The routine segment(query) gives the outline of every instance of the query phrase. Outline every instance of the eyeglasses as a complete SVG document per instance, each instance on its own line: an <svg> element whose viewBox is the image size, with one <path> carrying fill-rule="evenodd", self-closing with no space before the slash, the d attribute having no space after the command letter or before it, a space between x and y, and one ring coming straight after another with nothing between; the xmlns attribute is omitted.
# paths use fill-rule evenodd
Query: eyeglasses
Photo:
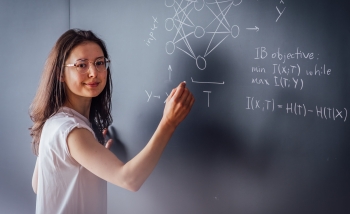
<svg viewBox="0 0 350 214"><path fill-rule="evenodd" d="M108 69L110 62L110 60L104 57L99 57L101 58L98 58L93 62L88 61L87 59L77 60L77 62L73 64L68 64L64 66L67 67L76 67L76 70L80 73L82 74L87 73L90 67L90 63L93 63L97 71L102 72L106 71Z"/></svg>

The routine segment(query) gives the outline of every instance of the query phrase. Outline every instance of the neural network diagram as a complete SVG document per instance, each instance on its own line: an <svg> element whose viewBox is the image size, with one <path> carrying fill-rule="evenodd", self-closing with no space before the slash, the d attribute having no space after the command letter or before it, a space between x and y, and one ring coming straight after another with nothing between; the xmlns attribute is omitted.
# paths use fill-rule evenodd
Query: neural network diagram
<svg viewBox="0 0 350 214"><path fill-rule="evenodd" d="M173 54L177 48L195 60L198 69L203 70L206 68L206 57L211 53L226 39L230 36L236 39L239 35L240 31L239 25L232 25L226 17L232 6L237 6L241 4L243 0L212 0L210 3L203 0L165 0L165 6L173 9L175 13L174 16L165 20L165 27L167 31L176 31L173 40L167 42L165 47L167 54ZM208 11L213 15L213 19L205 26L196 25L192 18L191 13L199 12L204 10ZM194 49L193 49L189 40L194 38L199 39L206 35L210 35L210 40L204 53L197 54ZM182 44L181 48L179 44Z"/></svg>

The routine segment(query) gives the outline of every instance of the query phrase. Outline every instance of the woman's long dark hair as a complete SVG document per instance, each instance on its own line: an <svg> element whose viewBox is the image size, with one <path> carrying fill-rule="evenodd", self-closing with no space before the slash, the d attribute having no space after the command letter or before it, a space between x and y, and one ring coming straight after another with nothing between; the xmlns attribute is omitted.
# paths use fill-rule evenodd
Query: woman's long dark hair
<svg viewBox="0 0 350 214"><path fill-rule="evenodd" d="M60 78L63 74L65 62L73 48L84 42L93 42L99 45L102 50L105 57L108 58L108 55L105 43L90 31L85 31L77 29L71 29L64 33L57 41L52 49L46 62L44 68L39 87L35 97L30 107L30 117L33 121L33 125L30 129L30 134L32 137L32 147L34 154L38 155L39 151L38 152L41 133L45 122L63 106L67 98L65 90L64 83L60 81ZM112 123L111 110L111 99L112 85L110 68L107 69L107 82L105 87L101 93L97 96L92 98L89 117L93 129L98 141L102 144L104 143L102 132L102 130L106 128Z"/></svg>

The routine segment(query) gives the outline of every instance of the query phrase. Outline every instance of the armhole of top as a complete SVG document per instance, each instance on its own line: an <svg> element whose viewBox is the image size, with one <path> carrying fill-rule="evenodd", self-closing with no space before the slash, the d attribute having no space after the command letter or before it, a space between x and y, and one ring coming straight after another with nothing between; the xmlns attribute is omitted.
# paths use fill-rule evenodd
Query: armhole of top
<svg viewBox="0 0 350 214"><path fill-rule="evenodd" d="M86 129L92 133L95 138L95 134L92 129L88 126L84 124L78 123L79 122L75 123L68 127L64 133L64 139L65 143L64 148L66 154L73 159L74 159L71 155L69 150L68 145L67 139L69 134L70 134L70 132L76 128L82 128Z"/></svg>

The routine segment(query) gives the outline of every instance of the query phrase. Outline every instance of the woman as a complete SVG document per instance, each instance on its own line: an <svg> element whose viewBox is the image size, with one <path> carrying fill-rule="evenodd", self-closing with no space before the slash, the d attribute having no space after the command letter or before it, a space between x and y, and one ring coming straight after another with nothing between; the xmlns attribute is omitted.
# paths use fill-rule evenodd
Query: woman
<svg viewBox="0 0 350 214"><path fill-rule="evenodd" d="M34 123L31 129L31 133L34 152L38 156L35 167L32 182L33 190L37 194L36 213L107 213L107 186L106 181L132 191L137 191L147 178L155 167L166 145L178 124L184 119L189 112L194 102L194 98L183 82L171 92L167 99L162 118L153 136L143 150L127 163L122 162L108 149L112 143L110 139L105 145L104 139L106 129L112 123L111 112L111 94L112 86L108 55L104 43L90 31L75 30L69 30L60 37L53 48L47 60L39 87L30 109L30 116Z"/></svg>

